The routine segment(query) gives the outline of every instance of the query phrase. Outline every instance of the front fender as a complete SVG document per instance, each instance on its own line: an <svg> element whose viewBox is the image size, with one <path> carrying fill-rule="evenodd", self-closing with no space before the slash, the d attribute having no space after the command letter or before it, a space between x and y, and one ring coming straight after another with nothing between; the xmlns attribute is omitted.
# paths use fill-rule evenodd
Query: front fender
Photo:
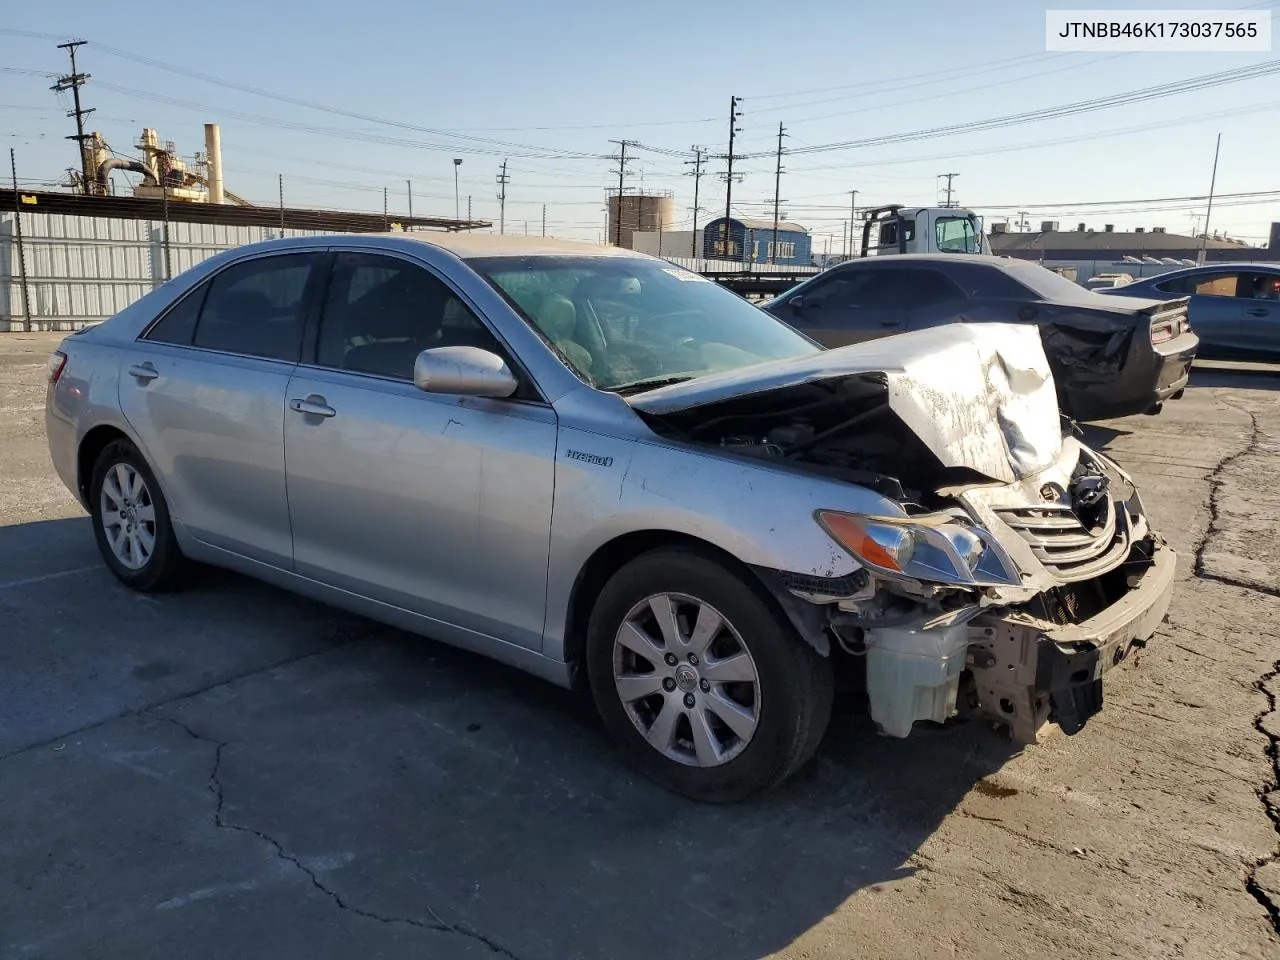
<svg viewBox="0 0 1280 960"><path fill-rule="evenodd" d="M658 531L696 538L732 555L752 567L823 578L846 576L860 568L857 562L819 527L812 514L820 508L892 516L905 514L900 504L864 488L749 459L700 450L694 446L632 440L614 462L623 468L610 477L608 468L601 469L595 483L582 482L583 469L575 462L558 458L555 508L552 523L544 654L555 659L564 659L566 628L574 586L587 560L605 544L629 534Z"/></svg>

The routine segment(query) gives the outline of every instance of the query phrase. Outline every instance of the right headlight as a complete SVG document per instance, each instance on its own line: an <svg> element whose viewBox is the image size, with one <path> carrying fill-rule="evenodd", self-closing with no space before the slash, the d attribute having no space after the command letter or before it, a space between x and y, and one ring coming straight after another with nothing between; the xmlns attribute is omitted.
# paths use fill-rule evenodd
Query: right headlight
<svg viewBox="0 0 1280 960"><path fill-rule="evenodd" d="M1021 581L1016 565L991 534L979 527L961 521L948 513L905 518L866 516L819 509L814 517L828 535L868 568L884 575L938 584L975 587L1020 585Z"/></svg>

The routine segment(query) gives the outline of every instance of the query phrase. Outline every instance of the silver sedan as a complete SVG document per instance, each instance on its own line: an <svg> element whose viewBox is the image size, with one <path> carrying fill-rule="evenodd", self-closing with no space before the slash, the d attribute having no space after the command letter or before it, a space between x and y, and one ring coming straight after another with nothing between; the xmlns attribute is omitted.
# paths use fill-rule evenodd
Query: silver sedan
<svg viewBox="0 0 1280 960"><path fill-rule="evenodd" d="M836 659L864 662L871 715L883 735L905 737L917 722L949 723L958 713L992 716L1026 742L1051 720L1073 734L1101 707L1101 674L1152 635L1170 600L1173 554L1149 528L1137 493L1120 467L1061 432L1051 376L1035 334L1016 327L955 325L830 352L700 275L628 251L540 240L417 234L282 239L214 256L100 325L68 337L50 360L46 426L57 472L91 513L97 542L114 576L138 591L180 586L194 561L218 565L495 658L566 686L583 683L628 759L661 784L699 800L732 801L782 781L812 755L828 724Z"/></svg>

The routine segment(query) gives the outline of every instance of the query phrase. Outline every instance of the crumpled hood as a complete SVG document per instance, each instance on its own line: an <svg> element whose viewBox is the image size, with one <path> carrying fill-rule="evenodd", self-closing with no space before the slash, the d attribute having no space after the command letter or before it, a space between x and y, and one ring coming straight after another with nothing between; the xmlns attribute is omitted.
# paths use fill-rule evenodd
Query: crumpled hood
<svg viewBox="0 0 1280 960"><path fill-rule="evenodd" d="M1062 446L1062 430L1054 383L1036 326L1029 325L957 323L707 376L642 393L627 399L635 409L658 416L737 397L763 393L799 384L862 374L882 374L887 380L889 406L946 467L967 468L1006 483L1039 472L1054 461Z"/></svg>

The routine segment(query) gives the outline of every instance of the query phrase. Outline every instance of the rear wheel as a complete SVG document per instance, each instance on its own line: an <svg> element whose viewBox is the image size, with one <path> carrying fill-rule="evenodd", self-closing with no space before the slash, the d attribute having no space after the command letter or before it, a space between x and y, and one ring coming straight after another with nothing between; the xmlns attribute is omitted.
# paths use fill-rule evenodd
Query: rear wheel
<svg viewBox="0 0 1280 960"><path fill-rule="evenodd" d="M153 473L136 447L127 440L116 440L104 448L94 466L89 497L95 537L105 561L115 576L133 589L144 592L160 591L177 586L186 564L174 536L166 502Z"/></svg>
<svg viewBox="0 0 1280 960"><path fill-rule="evenodd" d="M816 749L829 719L832 699L831 665L798 637L757 586L709 558L689 550L661 550L641 556L616 573L602 591L590 618L587 669L595 702L604 721L634 767L669 789L700 801L734 802L780 782L800 768Z"/></svg>

